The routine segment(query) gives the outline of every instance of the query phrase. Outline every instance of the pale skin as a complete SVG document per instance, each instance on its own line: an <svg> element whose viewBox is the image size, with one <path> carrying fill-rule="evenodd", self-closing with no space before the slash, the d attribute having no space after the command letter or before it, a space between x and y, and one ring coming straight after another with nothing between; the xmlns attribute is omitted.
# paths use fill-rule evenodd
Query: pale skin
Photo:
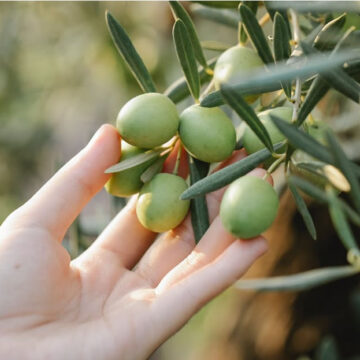
<svg viewBox="0 0 360 360"><path fill-rule="evenodd" d="M116 130L110 125L105 125L100 128L86 147L57 173L25 204L9 216L0 228L0 358L9 360L16 359L60 359L75 360L146 359L157 347L178 330L206 303L224 290L244 274L254 261L267 250L266 241L261 237L247 241L236 239L225 231L218 216L219 202L224 190L220 190L207 196L212 225L199 243L195 246L189 217L178 228L158 236L140 226L135 213L135 197L113 220L88 250L72 262L61 243L66 231L82 209L96 193L100 191L110 176L103 171L118 160L120 139ZM230 161L239 160L244 154L239 152ZM264 176L264 170L256 169L254 175Z"/></svg>

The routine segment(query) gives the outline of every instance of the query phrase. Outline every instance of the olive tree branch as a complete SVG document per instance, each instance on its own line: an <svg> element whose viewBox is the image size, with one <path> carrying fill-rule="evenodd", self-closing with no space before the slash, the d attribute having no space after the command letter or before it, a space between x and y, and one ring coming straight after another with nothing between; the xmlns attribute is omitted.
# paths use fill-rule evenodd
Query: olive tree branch
<svg viewBox="0 0 360 360"><path fill-rule="evenodd" d="M298 115L300 107L301 101L301 85L302 87L301 80L297 77L296 81L294 94L292 98L293 103L294 103L293 107L292 122L296 122ZM290 9L291 19L293 30L293 37L295 49L294 50L297 48L300 41L300 29L298 17L297 13L292 9Z"/></svg>

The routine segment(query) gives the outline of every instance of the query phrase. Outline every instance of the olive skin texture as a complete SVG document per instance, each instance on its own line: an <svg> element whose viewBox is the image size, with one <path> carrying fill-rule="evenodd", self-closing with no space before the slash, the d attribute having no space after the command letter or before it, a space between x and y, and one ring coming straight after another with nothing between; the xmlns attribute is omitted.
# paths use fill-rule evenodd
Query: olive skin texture
<svg viewBox="0 0 360 360"><path fill-rule="evenodd" d="M184 219L188 212L190 204L190 200L180 200L180 196L188 187L184 179L176 175L165 173L161 173L154 176L152 180L146 183L141 190L137 201L136 212L138 219L144 227L154 232L163 232L174 228L180 224Z"/></svg>
<svg viewBox="0 0 360 360"><path fill-rule="evenodd" d="M142 148L151 149L168 141L176 134L179 123L179 116L175 104L165 95L157 93L147 93L135 97L125 104L120 111L117 118L116 125L119 132L123 139L130 144Z"/></svg>
<svg viewBox="0 0 360 360"><path fill-rule="evenodd" d="M235 149L236 141L236 134L235 129L231 121L225 113L219 107L210 108L206 108L198 105L194 105L184 110L180 117L179 135L182 142L188 153L198 159L209 163L222 161L229 157Z"/></svg>
<svg viewBox="0 0 360 360"><path fill-rule="evenodd" d="M139 165L117 173L113 173L111 177L105 185L105 189L111 194L115 196L122 197L127 197L139 192L143 184L140 178L142 174L156 159L152 159ZM120 161L128 159L136 155L143 153L145 150L131 145L123 141L122 140L121 147L121 154Z"/></svg>
<svg viewBox="0 0 360 360"><path fill-rule="evenodd" d="M272 186L266 181L260 178L250 175L246 175L233 182L226 191L223 197L220 208L220 216L224 227L233 235L242 239L247 239L255 237L259 235L269 228L275 219L279 204L278 196Z"/></svg>
<svg viewBox="0 0 360 360"><path fill-rule="evenodd" d="M227 83L232 79L236 79L237 77L246 76L252 71L258 68L264 68L264 63L254 50L241 45L237 45L228 49L219 56L214 69L214 81L216 89L219 90L222 83ZM254 102L259 96L258 94L245 96L245 100L250 103Z"/></svg>

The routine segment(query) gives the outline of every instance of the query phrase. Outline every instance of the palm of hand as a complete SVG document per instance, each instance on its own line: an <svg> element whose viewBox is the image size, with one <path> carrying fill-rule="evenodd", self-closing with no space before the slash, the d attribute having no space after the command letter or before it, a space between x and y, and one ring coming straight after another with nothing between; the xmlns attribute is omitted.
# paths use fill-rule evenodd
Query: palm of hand
<svg viewBox="0 0 360 360"><path fill-rule="evenodd" d="M249 242L237 240L225 232L217 216L222 190L207 198L212 225L199 244L195 247L189 218L176 229L163 235L153 243L156 235L141 227L136 218L133 201L120 213L87 251L71 262L68 253L61 245L61 241L68 227L91 197L102 188L107 179L104 170L118 159L119 139L113 127L105 126L97 134L87 147L57 174L26 204L10 216L0 228L0 357L14 359L143 359L187 321L201 306L236 280L266 248L263 238ZM87 181L88 173L97 174Z"/></svg>

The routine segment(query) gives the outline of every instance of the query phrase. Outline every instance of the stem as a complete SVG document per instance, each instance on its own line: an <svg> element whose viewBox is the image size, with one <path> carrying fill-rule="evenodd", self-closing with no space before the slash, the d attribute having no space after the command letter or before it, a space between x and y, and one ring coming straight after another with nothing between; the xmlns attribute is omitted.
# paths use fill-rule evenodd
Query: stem
<svg viewBox="0 0 360 360"><path fill-rule="evenodd" d="M173 172L174 175L177 175L178 173L179 166L180 162L182 147L182 143L180 142L179 141L179 146L177 154L176 161Z"/></svg>
<svg viewBox="0 0 360 360"><path fill-rule="evenodd" d="M278 166L285 160L286 154L282 154L276 161L274 161L268 169L266 173L263 178L265 180L269 177L271 173L275 171Z"/></svg>
<svg viewBox="0 0 360 360"><path fill-rule="evenodd" d="M297 77L294 95L292 99L294 103L293 109L292 122L294 123L297 119L300 107L301 101L301 80ZM294 10L290 9L291 18L293 29L293 37L295 49L298 45L300 41L300 28L299 23L298 16Z"/></svg>

